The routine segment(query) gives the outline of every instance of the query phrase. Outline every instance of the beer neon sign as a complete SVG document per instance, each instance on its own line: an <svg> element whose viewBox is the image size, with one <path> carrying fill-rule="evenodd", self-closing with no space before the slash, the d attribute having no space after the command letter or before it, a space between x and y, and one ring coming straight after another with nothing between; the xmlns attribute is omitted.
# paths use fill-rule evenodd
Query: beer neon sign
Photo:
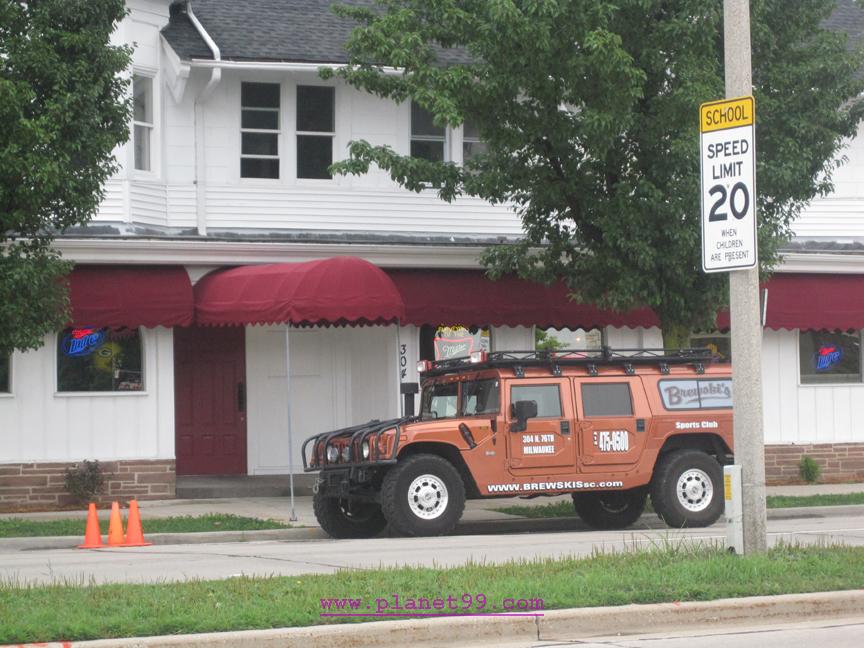
<svg viewBox="0 0 864 648"><path fill-rule="evenodd" d="M842 357L842 349L835 345L821 345L814 355L814 366L817 371L824 371L828 370L839 363Z"/></svg>
<svg viewBox="0 0 864 648"><path fill-rule="evenodd" d="M63 353L70 357L83 357L91 354L99 348L105 341L105 329L81 328L83 329L72 329L64 338L61 347Z"/></svg>

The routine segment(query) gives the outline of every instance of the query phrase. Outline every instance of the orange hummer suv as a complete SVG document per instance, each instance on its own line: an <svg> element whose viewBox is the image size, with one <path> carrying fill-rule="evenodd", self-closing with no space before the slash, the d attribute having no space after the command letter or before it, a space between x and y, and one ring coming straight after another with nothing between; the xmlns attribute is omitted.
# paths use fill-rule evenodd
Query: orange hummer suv
<svg viewBox="0 0 864 648"><path fill-rule="evenodd" d="M467 498L555 496L571 492L576 514L597 529L619 529L633 524L643 512L649 494L656 512L670 527L704 527L716 521L723 510L722 465L732 462L732 382L730 365L717 363L709 350L602 350L473 353L469 358L421 363L421 408L420 415L369 423L316 435L303 442L303 458L306 471L319 471L313 507L321 527L334 538L367 537L378 534L387 524L398 533L417 536L450 533L461 517Z"/></svg>

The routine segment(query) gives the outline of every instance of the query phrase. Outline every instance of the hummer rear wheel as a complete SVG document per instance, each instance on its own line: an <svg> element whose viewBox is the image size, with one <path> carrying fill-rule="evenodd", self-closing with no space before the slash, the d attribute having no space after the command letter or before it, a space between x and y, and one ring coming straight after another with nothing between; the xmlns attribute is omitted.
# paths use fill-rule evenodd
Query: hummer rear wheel
<svg viewBox="0 0 864 648"><path fill-rule="evenodd" d="M667 525L674 528L711 526L721 516L724 507L722 479L722 467L713 457L701 451L685 449L670 452L659 459L656 466L650 489L652 504L659 517L665 521Z"/></svg>
<svg viewBox="0 0 864 648"><path fill-rule="evenodd" d="M622 529L630 526L638 520L644 510L647 496L645 487L622 491L603 491L576 493L572 495L575 511L584 522L595 529L604 530Z"/></svg>
<svg viewBox="0 0 864 648"><path fill-rule="evenodd" d="M370 502L354 501L332 497L327 497L320 491L313 496L313 509L317 520L324 531L333 538L341 539L358 538L367 538L376 536L386 527L387 523L378 504Z"/></svg>
<svg viewBox="0 0 864 648"><path fill-rule="evenodd" d="M465 502L465 488L461 477L455 467L446 460L436 455L419 454L405 458L387 473L382 484L382 511L392 529L402 534L412 536L429 536L445 534L453 530L461 517Z"/></svg>

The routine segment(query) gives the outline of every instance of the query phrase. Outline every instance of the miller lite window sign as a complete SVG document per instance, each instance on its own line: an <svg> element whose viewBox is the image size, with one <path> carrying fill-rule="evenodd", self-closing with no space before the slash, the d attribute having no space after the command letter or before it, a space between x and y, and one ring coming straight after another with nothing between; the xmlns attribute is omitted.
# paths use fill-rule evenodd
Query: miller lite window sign
<svg viewBox="0 0 864 648"><path fill-rule="evenodd" d="M850 383L861 383L861 340L860 331L848 332L802 331L799 335L799 359L801 384Z"/></svg>

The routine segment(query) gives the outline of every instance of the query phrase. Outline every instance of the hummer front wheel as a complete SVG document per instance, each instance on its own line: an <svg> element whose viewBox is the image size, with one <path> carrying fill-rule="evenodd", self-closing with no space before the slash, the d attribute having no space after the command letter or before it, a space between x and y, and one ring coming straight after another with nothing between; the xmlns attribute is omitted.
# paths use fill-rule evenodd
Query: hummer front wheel
<svg viewBox="0 0 864 648"><path fill-rule="evenodd" d="M452 464L439 456L427 454L419 454L405 458L387 473L382 484L382 511L392 529L402 534L412 536L431 536L444 534L453 531L463 512L465 503L465 488L460 474Z"/></svg>
<svg viewBox="0 0 864 648"><path fill-rule="evenodd" d="M385 528L387 523L378 504L370 502L356 501L333 497L326 497L321 491L314 493L313 502L313 509L317 520L324 531L333 538L341 539L356 538L368 538L376 536Z"/></svg>

